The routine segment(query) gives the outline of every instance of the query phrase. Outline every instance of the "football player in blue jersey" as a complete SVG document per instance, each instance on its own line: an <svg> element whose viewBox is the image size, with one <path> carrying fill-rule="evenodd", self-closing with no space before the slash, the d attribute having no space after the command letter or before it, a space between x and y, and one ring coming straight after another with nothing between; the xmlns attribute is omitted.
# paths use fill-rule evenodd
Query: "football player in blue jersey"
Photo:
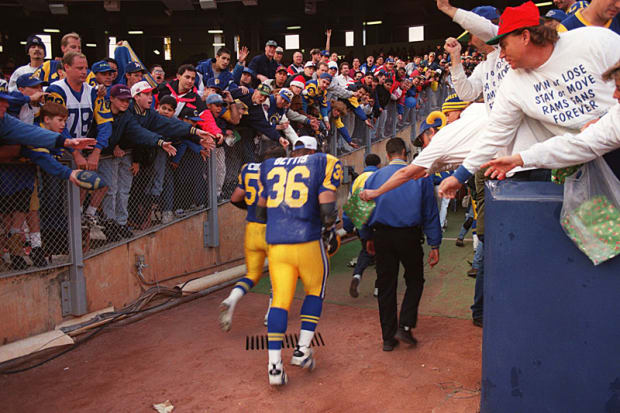
<svg viewBox="0 0 620 413"><path fill-rule="evenodd" d="M256 218L256 206L258 202L260 163L248 163L243 165L239 174L237 187L231 197L232 204L241 209L247 210L244 247L247 274L236 283L228 297L221 303L219 320L222 330L229 331L231 327L233 313L236 305L239 301L262 277L265 259L267 255L267 244L265 238L266 224ZM276 147L269 151L265 152L263 159L287 157L284 147Z"/></svg>
<svg viewBox="0 0 620 413"><path fill-rule="evenodd" d="M332 231L337 218L336 191L341 182L343 169L340 160L328 154L316 153L317 143L315 138L303 135L295 143L290 158L267 159L260 166L260 196L256 210L257 219L266 221L266 239L268 247L269 270L273 293L273 299L268 318L268 376L270 385L284 385L287 381L281 358L282 341L287 327L288 313L295 291L297 279L301 278L306 294L301 310L301 327L299 340L293 354L291 364L310 369L314 368L315 363L310 345L321 313L329 267L327 252L324 247L323 235Z"/></svg>

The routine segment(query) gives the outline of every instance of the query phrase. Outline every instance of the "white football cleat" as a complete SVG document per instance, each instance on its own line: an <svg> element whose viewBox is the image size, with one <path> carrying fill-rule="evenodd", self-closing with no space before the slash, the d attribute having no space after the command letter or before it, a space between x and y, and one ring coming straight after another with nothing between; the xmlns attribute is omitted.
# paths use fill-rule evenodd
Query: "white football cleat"
<svg viewBox="0 0 620 413"><path fill-rule="evenodd" d="M269 384L273 386L280 386L284 385L288 383L288 377L284 371L282 362L275 364L272 363L268 365L268 370Z"/></svg>
<svg viewBox="0 0 620 413"><path fill-rule="evenodd" d="M232 321L233 309L229 303L227 299L226 299L220 304L219 309L220 312L219 317L219 323L222 330L226 332L230 331L232 325Z"/></svg>
<svg viewBox="0 0 620 413"><path fill-rule="evenodd" d="M298 366L311 371L315 368L315 360L313 356L313 349L306 347L301 347L297 345L295 348L291 361L292 365Z"/></svg>

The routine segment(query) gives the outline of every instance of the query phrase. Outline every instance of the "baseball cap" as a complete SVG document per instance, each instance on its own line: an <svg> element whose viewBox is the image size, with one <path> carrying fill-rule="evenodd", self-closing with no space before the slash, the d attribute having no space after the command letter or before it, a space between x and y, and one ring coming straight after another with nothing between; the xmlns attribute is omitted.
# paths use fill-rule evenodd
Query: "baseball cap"
<svg viewBox="0 0 620 413"><path fill-rule="evenodd" d="M558 9L551 9L545 14L545 18L550 19L552 19L561 22L569 16L562 10Z"/></svg>
<svg viewBox="0 0 620 413"><path fill-rule="evenodd" d="M393 59L389 57L386 59L385 60L386 65L388 63L394 63L394 59Z"/></svg>
<svg viewBox="0 0 620 413"><path fill-rule="evenodd" d="M294 96L293 92L289 89L287 88L283 88L279 91L279 95L289 103L290 103L292 99Z"/></svg>
<svg viewBox="0 0 620 413"><path fill-rule="evenodd" d="M21 88L24 87L33 87L39 85L43 83L39 78L35 77L33 73L27 73L29 74L24 74L18 77L17 82L16 80L17 87Z"/></svg>
<svg viewBox="0 0 620 413"><path fill-rule="evenodd" d="M440 129L446 125L447 120L445 115L441 112L437 111L433 111L427 116L425 120L421 122L419 132L417 137L413 142L414 146L419 147L423 147L423 142L421 138L422 134L426 131L431 128L435 128Z"/></svg>
<svg viewBox="0 0 620 413"><path fill-rule="evenodd" d="M264 83L261 83L257 88L257 89L261 95L268 96L271 94L272 90L270 86Z"/></svg>
<svg viewBox="0 0 620 413"><path fill-rule="evenodd" d="M284 53L284 51L282 47L281 46L277 46L275 52L278 53Z"/></svg>
<svg viewBox="0 0 620 413"><path fill-rule="evenodd" d="M132 61L125 66L125 73L131 73L141 71L141 72L145 72L144 68L142 67L140 63Z"/></svg>
<svg viewBox="0 0 620 413"><path fill-rule="evenodd" d="M461 110L467 107L471 103L467 101L463 101L459 98L457 94L450 94L445 100L442 106L442 111L444 114L453 111L457 110Z"/></svg>
<svg viewBox="0 0 620 413"><path fill-rule="evenodd" d="M209 88L222 89L220 80L218 79L220 78L216 78L212 77L214 78L210 78L207 80L206 87Z"/></svg>
<svg viewBox="0 0 620 413"><path fill-rule="evenodd" d="M507 7L501 16L499 22L498 35L486 42L488 45L496 45L505 36L516 30L523 28L537 26L540 24L540 15L538 7L531 1L529 1L517 7Z"/></svg>
<svg viewBox="0 0 620 413"><path fill-rule="evenodd" d="M308 61L304 66L304 68L309 67L316 67L316 66L312 61Z"/></svg>
<svg viewBox="0 0 620 413"><path fill-rule="evenodd" d="M144 92L149 92L153 90L154 88L146 81L142 81L135 84L131 87L131 97L135 97L138 94Z"/></svg>
<svg viewBox="0 0 620 413"><path fill-rule="evenodd" d="M576 13L576 12L589 6L590 3L587 1L577 1L572 5L570 6L567 12L568 15L572 15Z"/></svg>
<svg viewBox="0 0 620 413"><path fill-rule="evenodd" d="M276 73L282 71L288 72L286 71L288 71L287 67L283 65L279 65L276 70Z"/></svg>
<svg viewBox="0 0 620 413"><path fill-rule="evenodd" d="M35 46L39 46L39 47L43 48L45 54L46 50L46 48L41 38L35 35L32 35L27 38L25 49L27 55L30 48L30 47Z"/></svg>
<svg viewBox="0 0 620 413"><path fill-rule="evenodd" d="M305 79L304 77L300 75L301 76L297 76L290 82L290 86L296 86L301 88L302 90L305 86Z"/></svg>
<svg viewBox="0 0 620 413"><path fill-rule="evenodd" d="M473 8L471 11L476 14L489 20L492 20L497 19L500 17L498 11L495 7L491 6L480 6Z"/></svg>
<svg viewBox="0 0 620 413"><path fill-rule="evenodd" d="M329 56L329 52L327 50L323 50L319 53L321 53L321 56Z"/></svg>
<svg viewBox="0 0 620 413"><path fill-rule="evenodd" d="M180 116L182 120L183 119L186 119L191 120L196 122L200 122L204 120L199 116L198 112L195 108L194 110L183 110Z"/></svg>
<svg viewBox="0 0 620 413"><path fill-rule="evenodd" d="M215 93L213 93L209 95L206 100L206 104L223 104L224 102L222 98L219 94Z"/></svg>
<svg viewBox="0 0 620 413"><path fill-rule="evenodd" d="M110 96L115 98L122 99L128 99L132 98L132 94L131 91L127 85L121 84L115 84L110 90Z"/></svg>
<svg viewBox="0 0 620 413"><path fill-rule="evenodd" d="M273 40L268 40L265 45L266 46L278 47L277 46L277 42L276 42Z"/></svg>
<svg viewBox="0 0 620 413"><path fill-rule="evenodd" d="M329 73L323 73L320 75L320 79L328 79L331 83L332 77Z"/></svg>
<svg viewBox="0 0 620 413"><path fill-rule="evenodd" d="M336 62L332 61L331 61L329 62L328 63L328 69L338 69L338 66Z"/></svg>
<svg viewBox="0 0 620 413"><path fill-rule="evenodd" d="M255 74L254 70L250 69L252 68L246 67L243 69L243 73L247 73L251 75L252 76L256 75Z"/></svg>
<svg viewBox="0 0 620 413"><path fill-rule="evenodd" d="M301 136L295 141L294 148L295 149L304 149L317 150L318 146L316 138L315 138L311 136Z"/></svg>
<svg viewBox="0 0 620 413"><path fill-rule="evenodd" d="M101 60L102 61L95 62L92 66L91 68L93 73L97 73L104 72L113 71L112 67L110 65L107 61Z"/></svg>

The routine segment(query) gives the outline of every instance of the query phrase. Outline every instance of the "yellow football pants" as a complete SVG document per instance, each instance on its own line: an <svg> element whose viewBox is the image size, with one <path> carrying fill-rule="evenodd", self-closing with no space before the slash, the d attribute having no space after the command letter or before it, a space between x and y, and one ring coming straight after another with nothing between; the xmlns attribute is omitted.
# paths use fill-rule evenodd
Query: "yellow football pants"
<svg viewBox="0 0 620 413"><path fill-rule="evenodd" d="M265 238L265 233L266 225L264 224L253 222L247 222L245 230L245 241L244 246L247 271L246 277L254 282L255 286L260 279L263 273L264 263L268 248Z"/></svg>
<svg viewBox="0 0 620 413"><path fill-rule="evenodd" d="M272 306L284 309L288 311L295 293L297 279L301 278L306 295L314 295L324 299L326 282L329 272L329 259L323 247L322 241L318 240L305 243L295 244L279 244L269 245L268 256L273 299Z"/></svg>

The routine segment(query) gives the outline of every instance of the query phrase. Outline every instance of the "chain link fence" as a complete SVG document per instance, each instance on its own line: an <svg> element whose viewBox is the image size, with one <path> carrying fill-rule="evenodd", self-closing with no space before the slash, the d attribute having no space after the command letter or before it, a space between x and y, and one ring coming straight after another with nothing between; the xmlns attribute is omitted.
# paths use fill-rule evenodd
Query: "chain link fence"
<svg viewBox="0 0 620 413"><path fill-rule="evenodd" d="M65 265L69 264L68 211L68 202L67 181L48 175L33 164L25 162L5 163L0 166L0 213L2 217L1 225L2 259L0 263L0 274L11 272L39 270L46 267Z"/></svg>
<svg viewBox="0 0 620 413"><path fill-rule="evenodd" d="M79 189L68 181L49 175L32 163L22 162L0 164L0 212L2 216L2 260L0 264L0 276L40 270L81 263L82 255L86 258L209 209L211 205L218 205L228 201L237 185L238 173L244 163L259 161L259 154L275 144L258 135L250 128L238 126L215 148L209 157L198 144L185 140L175 143L177 154L171 157L160 148L141 148L100 159L97 172L107 184L107 188L91 191ZM369 152L371 143L394 136L410 126L412 141L417 136L417 124L431 111L438 109L450 90L446 83L436 90L426 89L419 93L416 108L408 108L399 116L396 102L390 102L371 128L351 111L341 120L349 131L354 146L346 142L333 125L323 139L325 150L339 156L361 149ZM218 233L208 235L216 246ZM82 245L79 255L72 250L73 246ZM66 154L63 163L71 165L71 160ZM70 225L73 216L80 224ZM217 233L216 222L211 228Z"/></svg>

